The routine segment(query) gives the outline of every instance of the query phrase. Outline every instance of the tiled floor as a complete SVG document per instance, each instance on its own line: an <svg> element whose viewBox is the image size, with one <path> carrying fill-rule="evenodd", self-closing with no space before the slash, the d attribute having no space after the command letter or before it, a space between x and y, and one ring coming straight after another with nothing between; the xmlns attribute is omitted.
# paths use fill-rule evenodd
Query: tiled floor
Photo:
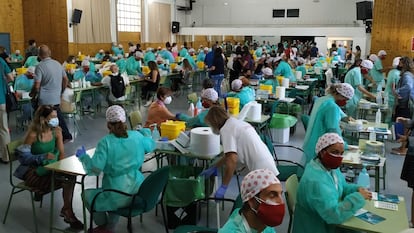
<svg viewBox="0 0 414 233"><path fill-rule="evenodd" d="M11 207L6 224L0 224L0 232L15 233L34 232L34 228L30 204L30 198L28 193L24 192L16 195ZM107 133L104 113L97 113L95 117L87 116L83 118L83 127L81 124L81 134L77 135L73 142L65 144L65 152L66 156L72 155L79 146L83 145L87 148L95 147L98 140ZM404 157L390 154L387 154L387 161L386 188L384 192L389 193L395 193L404 197L407 201L407 210L410 214L410 209L411 191L406 186L405 182L402 182L399 177ZM159 233L164 231L161 214L156 217L154 211L144 215L142 224L138 217L133 219L133 228L136 232ZM0 177L4 177L0 181L0 216L2 220L4 213L11 188L8 182L9 174L9 165L0 165ZM45 196L42 208L37 208L37 221L39 225L39 233L48 232L50 205L50 195ZM291 136L289 144L298 146L302 146L304 135L304 130L302 125L299 121L295 134ZM187 107L186 99L182 96L174 99L169 108L174 113L186 111ZM82 203L80 199L80 187L77 187L74 195L74 205L75 212L80 219L82 216ZM15 139L23 136L23 132L16 130L14 116L12 115L10 119L10 125L12 132L12 138ZM238 191L237 184L234 178L229 189L225 197L232 198L237 197ZM210 226L216 226L216 208L213 202L210 206ZM289 217L286 210L286 214L283 224L275 229L279 233L287 232ZM60 196L61 191L57 191L55 197L55 213L59 211L62 204ZM279 149L277 153L279 157L284 158L300 157L300 154L290 153L283 154L285 151ZM120 222L117 227L117 232L126 232L126 220L121 218ZM225 222L229 213L230 206L226 205L225 211L220 214L221 224ZM68 227L57 214L54 221L56 225L63 228ZM205 224L206 218L205 213L205 205L202 205L202 213L200 224ZM87 178L86 187L94 187L94 178ZM146 110L144 107L140 108L146 118ZM388 152L393 145L387 142ZM71 124L69 129L74 130ZM371 187L373 187L373 179L372 183Z"/></svg>

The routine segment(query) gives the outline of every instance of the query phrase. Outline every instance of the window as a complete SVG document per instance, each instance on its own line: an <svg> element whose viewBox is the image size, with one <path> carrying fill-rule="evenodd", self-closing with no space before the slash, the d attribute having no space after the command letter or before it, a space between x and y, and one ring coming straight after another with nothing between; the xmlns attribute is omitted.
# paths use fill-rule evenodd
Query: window
<svg viewBox="0 0 414 233"><path fill-rule="evenodd" d="M140 32L141 30L141 0L118 0L117 7L117 21L118 31L131 32Z"/></svg>
<svg viewBox="0 0 414 233"><path fill-rule="evenodd" d="M299 9L287 9L287 15L288 19L290 17L299 17Z"/></svg>
<svg viewBox="0 0 414 233"><path fill-rule="evenodd" d="M285 9L273 9L273 18L284 18L285 16Z"/></svg>

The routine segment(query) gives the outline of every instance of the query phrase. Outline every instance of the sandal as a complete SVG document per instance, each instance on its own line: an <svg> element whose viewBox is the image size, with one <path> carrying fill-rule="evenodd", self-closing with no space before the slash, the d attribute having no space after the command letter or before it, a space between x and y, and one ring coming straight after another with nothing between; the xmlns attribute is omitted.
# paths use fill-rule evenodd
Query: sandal
<svg viewBox="0 0 414 233"><path fill-rule="evenodd" d="M405 156L407 152L407 148L402 148L404 149L399 149L395 150L393 149L391 150L391 154L402 155L400 156Z"/></svg>
<svg viewBox="0 0 414 233"><path fill-rule="evenodd" d="M84 224L79 220L76 217L72 211L68 210L62 209L60 215L62 217L63 217L65 222L69 224L72 229L81 230L84 228Z"/></svg>

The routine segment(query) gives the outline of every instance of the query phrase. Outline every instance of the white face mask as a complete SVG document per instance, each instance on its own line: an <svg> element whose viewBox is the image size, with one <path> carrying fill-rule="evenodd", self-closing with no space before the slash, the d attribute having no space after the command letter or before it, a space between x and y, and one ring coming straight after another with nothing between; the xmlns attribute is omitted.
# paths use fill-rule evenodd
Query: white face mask
<svg viewBox="0 0 414 233"><path fill-rule="evenodd" d="M165 103L163 104L167 104L167 105L171 103L172 102L172 98L173 97L169 96L165 98L163 102Z"/></svg>
<svg viewBox="0 0 414 233"><path fill-rule="evenodd" d="M59 121L57 117L53 118L52 118L48 121L48 125L51 127L53 127L53 128L58 126L59 125Z"/></svg>

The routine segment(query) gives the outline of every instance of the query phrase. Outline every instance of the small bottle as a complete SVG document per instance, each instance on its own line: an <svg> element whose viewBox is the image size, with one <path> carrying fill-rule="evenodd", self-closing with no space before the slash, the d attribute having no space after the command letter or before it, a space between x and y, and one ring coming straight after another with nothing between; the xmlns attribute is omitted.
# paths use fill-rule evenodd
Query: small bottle
<svg viewBox="0 0 414 233"><path fill-rule="evenodd" d="M201 98L199 97L196 105L197 113L198 115L203 109L203 107L201 102Z"/></svg>
<svg viewBox="0 0 414 233"><path fill-rule="evenodd" d="M367 189L371 188L370 187L370 178L366 168L366 165L363 165L363 168L359 174L357 183L358 185Z"/></svg>
<svg viewBox="0 0 414 233"><path fill-rule="evenodd" d="M381 112L379 108L378 109L376 113L375 122L376 125L379 125L381 122Z"/></svg>
<svg viewBox="0 0 414 233"><path fill-rule="evenodd" d="M154 141L158 141L160 138L161 137L157 127L157 124L151 124L153 125L150 125L154 127L152 133L152 138Z"/></svg>
<svg viewBox="0 0 414 233"><path fill-rule="evenodd" d="M376 102L378 105L378 106L382 105L382 96L380 91L378 91L376 97Z"/></svg>
<svg viewBox="0 0 414 233"><path fill-rule="evenodd" d="M384 96L384 105L387 106L388 106L389 102L389 98L388 93L385 93Z"/></svg>
<svg viewBox="0 0 414 233"><path fill-rule="evenodd" d="M190 103L189 109L188 110L188 114L190 117L194 117L195 109L194 103Z"/></svg>

